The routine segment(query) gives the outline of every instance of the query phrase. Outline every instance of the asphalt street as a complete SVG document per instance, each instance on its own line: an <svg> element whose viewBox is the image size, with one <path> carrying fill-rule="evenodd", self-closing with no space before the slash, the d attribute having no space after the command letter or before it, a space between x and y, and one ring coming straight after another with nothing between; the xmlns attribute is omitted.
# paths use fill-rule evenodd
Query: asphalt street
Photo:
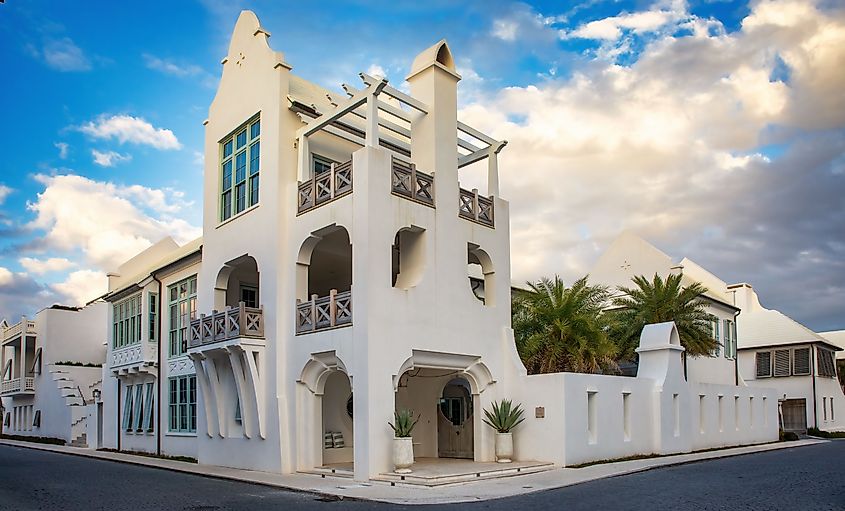
<svg viewBox="0 0 845 511"><path fill-rule="evenodd" d="M845 444L845 440L825 444L705 461L590 482L565 488L491 501L443 506L406 506L410 509L448 508L475 510L603 510L789 510L845 510ZM286 510L311 509L341 510L350 509L383 509L400 506L348 500L341 501L313 495L138 466L8 446L0 446L0 510L173 510L196 511L281 509ZM519 478L510 478L501 484L518 484Z"/></svg>

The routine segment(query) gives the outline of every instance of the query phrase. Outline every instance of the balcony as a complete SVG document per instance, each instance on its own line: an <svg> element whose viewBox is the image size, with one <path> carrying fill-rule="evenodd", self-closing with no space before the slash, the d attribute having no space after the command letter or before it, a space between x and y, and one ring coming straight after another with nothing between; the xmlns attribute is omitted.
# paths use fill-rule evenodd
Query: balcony
<svg viewBox="0 0 845 511"><path fill-rule="evenodd" d="M329 296L321 297L313 295L311 300L304 302L297 300L296 309L296 334L298 335L352 325L352 297L351 290L339 293L333 288Z"/></svg>
<svg viewBox="0 0 845 511"><path fill-rule="evenodd" d="M31 335L36 335L36 325L35 321L29 320L24 320L14 325L11 326L4 331L2 337L4 341L18 337L22 334Z"/></svg>
<svg viewBox="0 0 845 511"><path fill-rule="evenodd" d="M344 163L338 164L332 163L330 169L318 174L314 174L310 180L298 184L298 199L297 214L303 214L324 204L331 202L352 192L353 188L353 176L352 159Z"/></svg>
<svg viewBox="0 0 845 511"><path fill-rule="evenodd" d="M406 163L393 157L391 168L391 179L392 183L391 188L392 193L429 206L434 207L434 180L433 176L416 170L415 164L411 163Z"/></svg>
<svg viewBox="0 0 845 511"><path fill-rule="evenodd" d="M188 348L192 349L224 342L243 339L259 339L263 341L265 337L263 312L263 308L246 307L244 302L240 302L237 307L229 307L222 312L214 311L209 316L203 315L191 321L190 334Z"/></svg>
<svg viewBox="0 0 845 511"><path fill-rule="evenodd" d="M494 207L493 198L489 197L479 196L477 188L470 191L461 188L459 191L459 217L493 228L494 228Z"/></svg>
<svg viewBox="0 0 845 511"><path fill-rule="evenodd" d="M26 377L22 378L18 378L4 381L0 384L0 395L6 396L23 393L34 393L35 387L34 377Z"/></svg>
<svg viewBox="0 0 845 511"><path fill-rule="evenodd" d="M149 372L154 372L157 366L156 351L158 347L158 343L145 341L141 341L133 344L112 350L108 365L114 374L129 374Z"/></svg>

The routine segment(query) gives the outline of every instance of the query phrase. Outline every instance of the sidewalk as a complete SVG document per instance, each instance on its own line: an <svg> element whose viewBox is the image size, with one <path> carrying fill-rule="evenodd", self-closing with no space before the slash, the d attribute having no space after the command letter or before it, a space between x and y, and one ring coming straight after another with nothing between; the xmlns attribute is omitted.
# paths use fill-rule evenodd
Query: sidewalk
<svg viewBox="0 0 845 511"><path fill-rule="evenodd" d="M432 504L483 501L564 487L589 481L649 470L654 468L760 452L805 446L828 442L824 440L810 439L720 450L595 465L583 468L559 468L544 472L433 488L401 485L392 486L388 483L378 482L358 483L349 479L302 474L277 474L204 465L125 454L95 451L90 449L0 439L0 444L89 457L99 459L127 463L203 476L271 486L296 491L300 491L360 500L371 500L397 504Z"/></svg>

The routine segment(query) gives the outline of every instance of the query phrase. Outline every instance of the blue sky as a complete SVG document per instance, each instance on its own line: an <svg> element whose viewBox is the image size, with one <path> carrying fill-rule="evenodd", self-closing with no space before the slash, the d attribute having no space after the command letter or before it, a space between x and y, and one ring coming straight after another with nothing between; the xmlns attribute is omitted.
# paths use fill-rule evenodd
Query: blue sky
<svg viewBox="0 0 845 511"><path fill-rule="evenodd" d="M386 74L399 87L415 54L442 38L448 39L463 78L460 86L462 117L512 142L503 154L503 194L512 201L515 281L559 272L570 280L584 274L608 243L625 228L635 230L675 257L689 256L729 281L752 281L768 306L776 307L817 329L845 328L845 235L843 231L843 101L834 96L843 89L843 12L836 2L631 1L539 2L364 2L246 2L215 0L199 2L57 2L9 0L0 6L0 60L6 70L0 107L7 125L0 151L0 317L32 312L55 301L72 302L96 292L104 274L125 256L169 233L182 242L199 233L202 126L238 12L245 7L255 11L296 73L333 90L365 70Z"/></svg>

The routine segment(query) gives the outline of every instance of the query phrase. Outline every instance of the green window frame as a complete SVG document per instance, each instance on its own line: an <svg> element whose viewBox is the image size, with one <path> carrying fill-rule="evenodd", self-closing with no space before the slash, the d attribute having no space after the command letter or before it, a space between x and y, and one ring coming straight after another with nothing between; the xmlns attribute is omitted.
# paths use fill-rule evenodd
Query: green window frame
<svg viewBox="0 0 845 511"><path fill-rule="evenodd" d="M142 432L143 418L145 412L144 399L144 384L137 384L135 387L135 408L133 411L133 425L137 433L138 432Z"/></svg>
<svg viewBox="0 0 845 511"><path fill-rule="evenodd" d="M133 388L131 385L126 387L124 402L123 418L122 423L122 429L128 431L132 430L133 399Z"/></svg>
<svg viewBox="0 0 845 511"><path fill-rule="evenodd" d="M260 116L256 116L240 126L220 142L220 222L225 221L242 213L259 202L260 142Z"/></svg>
<svg viewBox="0 0 845 511"><path fill-rule="evenodd" d="M118 302L113 304L113 334L112 345L113 349L117 349L140 342L142 337L141 308L141 294L138 293Z"/></svg>
<svg viewBox="0 0 845 511"><path fill-rule="evenodd" d="M196 375L185 375L187 376L170 377L168 382L169 408L168 430L172 432L191 433L196 433Z"/></svg>
<svg viewBox="0 0 845 511"><path fill-rule="evenodd" d="M154 432L154 412L155 402L154 383L148 381L145 385L146 399L143 417L142 430L148 432Z"/></svg>
<svg viewBox="0 0 845 511"><path fill-rule="evenodd" d="M150 342L154 342L157 340L158 330L158 293L148 293L148 338Z"/></svg>
<svg viewBox="0 0 845 511"><path fill-rule="evenodd" d="M175 357L183 355L186 351L189 333L190 321L197 318L196 307L197 277L193 275L168 287L169 321L169 357Z"/></svg>

